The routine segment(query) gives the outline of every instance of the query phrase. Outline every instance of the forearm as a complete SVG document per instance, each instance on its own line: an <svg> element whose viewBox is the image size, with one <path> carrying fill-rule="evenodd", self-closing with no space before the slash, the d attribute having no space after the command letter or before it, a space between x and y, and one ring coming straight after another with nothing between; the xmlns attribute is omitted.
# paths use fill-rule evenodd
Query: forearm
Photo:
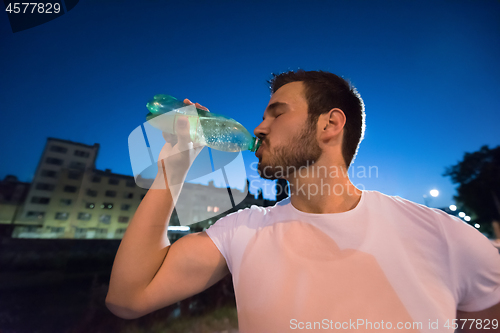
<svg viewBox="0 0 500 333"><path fill-rule="evenodd" d="M174 200L178 195L177 191L171 190L162 176L158 176L152 186L143 199L132 219L122 240L116 255L112 270L108 294L106 303L127 308L138 306L140 295L151 281L162 264L170 246L167 233L168 224L174 208Z"/></svg>

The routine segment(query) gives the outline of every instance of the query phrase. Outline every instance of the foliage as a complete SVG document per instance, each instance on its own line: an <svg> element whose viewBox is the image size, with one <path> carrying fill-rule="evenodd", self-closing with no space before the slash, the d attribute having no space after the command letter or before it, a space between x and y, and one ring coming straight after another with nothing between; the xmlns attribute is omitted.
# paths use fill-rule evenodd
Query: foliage
<svg viewBox="0 0 500 333"><path fill-rule="evenodd" d="M483 146L480 150L472 153L465 153L463 160L455 165L448 167L443 175L451 177L452 182L459 185L457 189L457 194L454 198L458 204L475 213L479 220L490 223L495 220L500 221L500 146L491 149L487 146Z"/></svg>

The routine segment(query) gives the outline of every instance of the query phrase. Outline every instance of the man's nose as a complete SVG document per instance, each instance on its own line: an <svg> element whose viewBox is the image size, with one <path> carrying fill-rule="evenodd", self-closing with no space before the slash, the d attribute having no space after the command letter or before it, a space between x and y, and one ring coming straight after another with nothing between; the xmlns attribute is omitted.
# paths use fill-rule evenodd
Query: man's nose
<svg viewBox="0 0 500 333"><path fill-rule="evenodd" d="M268 134L268 127L265 123L265 121L262 121L254 130L254 135L259 138L262 139Z"/></svg>

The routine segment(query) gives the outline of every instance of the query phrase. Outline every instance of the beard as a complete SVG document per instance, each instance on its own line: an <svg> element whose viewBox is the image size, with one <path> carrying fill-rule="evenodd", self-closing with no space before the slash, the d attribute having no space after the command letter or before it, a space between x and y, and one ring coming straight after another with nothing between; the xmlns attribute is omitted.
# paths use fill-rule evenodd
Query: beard
<svg viewBox="0 0 500 333"><path fill-rule="evenodd" d="M287 178L296 171L302 168L313 164L321 157L322 151L316 140L316 131L315 124L311 124L308 122L300 133L299 133L292 139L290 144L280 146L274 149L274 154L268 158L270 159L265 164L262 159L259 161L258 168L259 175L264 179L273 180L283 178Z"/></svg>

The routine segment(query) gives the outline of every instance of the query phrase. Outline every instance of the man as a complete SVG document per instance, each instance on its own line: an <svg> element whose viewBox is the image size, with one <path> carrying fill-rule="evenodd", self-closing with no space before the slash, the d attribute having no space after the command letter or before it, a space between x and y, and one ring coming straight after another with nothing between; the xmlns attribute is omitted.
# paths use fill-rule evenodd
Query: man
<svg viewBox="0 0 500 333"><path fill-rule="evenodd" d="M257 153L260 174L267 179L283 178L290 182L290 197L270 208L252 207L224 217L204 232L186 236L170 246L166 234L168 221L180 189L181 182L194 158L201 148L190 143L187 122L177 128L179 142L173 146L167 143L161 154L160 173L138 209L126 232L115 259L106 304L113 313L124 318L136 318L200 292L217 282L230 271L233 277L241 332L283 332L301 329L316 330L335 329L369 331L384 329L402 329L415 332L453 331L456 327L468 332L480 327L495 332L494 320L500 319L500 256L484 236L458 219L397 197L390 197L374 191L360 191L350 181L346 172L355 155L364 130L364 107L360 96L345 80L331 73L298 71L277 75L271 81L272 94L261 124L254 130L263 142Z"/></svg>

